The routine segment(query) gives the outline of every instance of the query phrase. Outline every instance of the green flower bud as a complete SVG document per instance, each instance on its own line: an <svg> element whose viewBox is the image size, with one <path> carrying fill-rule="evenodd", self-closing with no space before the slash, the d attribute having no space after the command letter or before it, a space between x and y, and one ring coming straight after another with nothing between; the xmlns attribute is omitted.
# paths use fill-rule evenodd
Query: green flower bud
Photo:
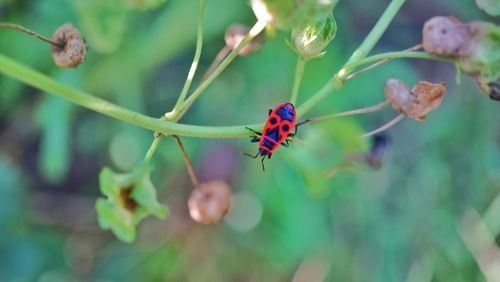
<svg viewBox="0 0 500 282"><path fill-rule="evenodd" d="M332 14L324 20L314 23L308 23L297 26L292 29L292 47L298 54L304 58L313 58L322 55L325 48L331 42L335 36L337 29L336 23Z"/></svg>

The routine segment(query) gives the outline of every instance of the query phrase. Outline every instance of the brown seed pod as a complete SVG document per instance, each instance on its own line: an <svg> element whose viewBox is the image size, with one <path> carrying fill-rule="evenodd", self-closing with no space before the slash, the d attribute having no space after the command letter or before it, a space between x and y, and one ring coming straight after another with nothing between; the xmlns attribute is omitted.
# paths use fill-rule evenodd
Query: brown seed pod
<svg viewBox="0 0 500 282"><path fill-rule="evenodd" d="M188 201L189 212L193 220L203 224L212 224L219 223L227 213L231 202L231 190L228 184L219 180L214 180L201 184L193 190Z"/></svg>
<svg viewBox="0 0 500 282"><path fill-rule="evenodd" d="M410 111L407 115L410 117L420 121L424 121L428 113L434 110L439 107L444 97L446 87L444 83L432 83L425 81L419 81L411 90L413 99L413 103Z"/></svg>
<svg viewBox="0 0 500 282"><path fill-rule="evenodd" d="M236 49L241 42L243 40L250 30L248 27L238 24L234 24L229 27L226 31L224 37L226 45L232 50ZM242 56L246 56L256 52L260 51L261 48L264 41L264 37L261 33L250 42L240 50L238 54Z"/></svg>
<svg viewBox="0 0 500 282"><path fill-rule="evenodd" d="M467 43L469 43L474 34L469 25L461 22L456 17L437 16L428 20L424 25L422 33L423 35L423 47L426 52L434 55L451 56L467 56L471 51L471 46Z"/></svg>
<svg viewBox="0 0 500 282"><path fill-rule="evenodd" d="M58 28L54 33L52 39L55 42L62 46L52 46L52 54L54 61L56 65L62 68L72 68L76 67L84 61L87 50L87 46L85 40L79 30L75 28L72 24L66 23Z"/></svg>
<svg viewBox="0 0 500 282"><path fill-rule="evenodd" d="M406 84L402 81L397 79L389 79L386 83L384 87L384 91L387 100L390 104L392 108L399 112L407 115L411 108L413 102L413 98L409 89Z"/></svg>
<svg viewBox="0 0 500 282"><path fill-rule="evenodd" d="M446 89L445 85L442 83L437 83L437 84L424 81L420 81L415 85L411 92L403 81L396 79L390 79L385 83L384 91L387 99L392 107L397 111L409 117L420 121L424 121L428 113L436 109L441 103L445 93Z"/></svg>

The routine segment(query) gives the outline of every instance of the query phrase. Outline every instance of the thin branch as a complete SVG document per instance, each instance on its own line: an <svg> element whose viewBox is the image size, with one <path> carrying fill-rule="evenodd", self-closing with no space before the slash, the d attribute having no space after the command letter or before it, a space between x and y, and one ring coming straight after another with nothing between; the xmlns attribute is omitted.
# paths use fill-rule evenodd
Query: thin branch
<svg viewBox="0 0 500 282"><path fill-rule="evenodd" d="M214 60L206 71L202 78L201 82L205 81L208 77L209 75L213 73L213 72L216 68L223 60L226 56L231 50L231 48L227 45L223 47L216 56Z"/></svg>
<svg viewBox="0 0 500 282"><path fill-rule="evenodd" d="M386 130L393 126L402 120L406 117L404 114L400 114L392 120L387 123L384 125L374 130L369 132L362 135L360 136L363 138L369 137Z"/></svg>
<svg viewBox="0 0 500 282"><path fill-rule="evenodd" d="M199 186L199 182L194 172L191 162L179 137L175 135L173 136L180 148L182 152L186 165L193 187L197 187Z"/></svg>
<svg viewBox="0 0 500 282"><path fill-rule="evenodd" d="M163 136L164 135L156 133L153 135L155 135L152 143L146 154L144 159L149 162L156 151L160 143Z"/></svg>
<svg viewBox="0 0 500 282"><path fill-rule="evenodd" d="M197 31L197 35L196 48L194 56L189 72L182 90L176 103L174 107L174 111L181 106L182 103L184 102L189 90L195 74L198 67L202 49L203 41L203 28L204 20L205 0L199 0L199 10Z"/></svg>
<svg viewBox="0 0 500 282"><path fill-rule="evenodd" d="M389 101L385 101L378 104L368 107L353 110L337 113L308 119L308 122L316 122L339 117L356 115L370 113L378 111L383 109L389 105Z"/></svg>
<svg viewBox="0 0 500 282"><path fill-rule="evenodd" d="M354 73L352 73L345 78L345 81L347 81L361 74L369 71L387 62L396 58L397 57L388 57L386 58L381 60L373 64L358 71ZM405 52L417 51L420 50L422 48L422 44L419 44L412 47L408 48L402 51Z"/></svg>
<svg viewBox="0 0 500 282"><path fill-rule="evenodd" d="M64 46L65 45L52 41L52 40L37 33L22 26L16 24L10 23L0 23L0 28L11 29L19 31L30 35L38 39L55 46L63 48Z"/></svg>
<svg viewBox="0 0 500 282"><path fill-rule="evenodd" d="M186 100L182 104L179 109L172 114L177 120L180 119L194 102L213 81L224 71L227 67L238 55L241 49L249 43L259 34L263 31L267 24L266 22L261 21L257 21L255 25L251 28L249 32L236 48L232 50L216 69L208 76L206 80L202 82Z"/></svg>
<svg viewBox="0 0 500 282"><path fill-rule="evenodd" d="M295 73L294 81L290 100L290 103L295 104L297 99L299 90L303 75L305 66L307 60L302 57L303 56L298 56Z"/></svg>

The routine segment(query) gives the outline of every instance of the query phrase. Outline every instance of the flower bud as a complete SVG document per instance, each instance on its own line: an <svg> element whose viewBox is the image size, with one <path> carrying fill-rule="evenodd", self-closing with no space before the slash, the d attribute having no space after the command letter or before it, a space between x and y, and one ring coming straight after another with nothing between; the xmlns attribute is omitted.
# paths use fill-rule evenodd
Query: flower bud
<svg viewBox="0 0 500 282"><path fill-rule="evenodd" d="M297 26L292 29L292 46L298 54L304 58L313 58L321 55L328 44L332 41L335 36L337 28L335 20L331 14L330 16L323 20L318 22L302 24Z"/></svg>
<svg viewBox="0 0 500 282"><path fill-rule="evenodd" d="M215 180L201 184L193 190L188 201L189 212L193 220L203 224L214 224L220 222L227 213L231 202L231 190L228 184L219 180Z"/></svg>
<svg viewBox="0 0 500 282"><path fill-rule="evenodd" d="M226 45L232 50L236 49L238 46L248 33L250 29L242 25L236 24L232 25L227 29L224 37ZM260 51L261 48L264 41L264 38L262 34L257 35L254 39L241 49L238 54L242 56L250 55L251 54Z"/></svg>
<svg viewBox="0 0 500 282"><path fill-rule="evenodd" d="M85 41L82 35L79 30L75 28L72 24L66 23L58 28L54 33L52 39L55 42L62 46L52 46L52 54L54 61L56 65L62 68L72 68L76 67L84 61L87 50L87 46Z"/></svg>

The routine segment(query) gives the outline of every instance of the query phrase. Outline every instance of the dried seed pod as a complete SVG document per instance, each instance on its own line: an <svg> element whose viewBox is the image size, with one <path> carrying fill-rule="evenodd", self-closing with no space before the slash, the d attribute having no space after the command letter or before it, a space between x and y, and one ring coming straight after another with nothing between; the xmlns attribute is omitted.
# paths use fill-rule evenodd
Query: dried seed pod
<svg viewBox="0 0 500 282"><path fill-rule="evenodd" d="M52 46L52 54L54 61L56 65L62 68L72 68L76 67L84 61L87 50L87 46L85 40L79 30L69 23L66 23L58 28L54 33L52 39L55 43L56 42L62 46Z"/></svg>
<svg viewBox="0 0 500 282"><path fill-rule="evenodd" d="M419 81L412 89L411 91L413 99L413 103L411 108L407 115L408 116L417 120L422 121L426 120L426 115L440 106L445 94L446 88L444 83L432 83L425 81Z"/></svg>
<svg viewBox="0 0 500 282"><path fill-rule="evenodd" d="M479 88L493 100L500 101L500 79L497 79L499 80L493 82L485 83L477 79L476 80L476 84L477 83Z"/></svg>
<svg viewBox="0 0 500 282"><path fill-rule="evenodd" d="M226 45L232 50L235 50L251 29L247 27L239 24L234 24L229 27L226 31L224 37ZM257 36L249 43L240 50L238 54L242 56L250 55L251 54L260 51L261 48L264 41L264 37L262 33Z"/></svg>
<svg viewBox="0 0 500 282"><path fill-rule="evenodd" d="M214 224L221 221L228 211L231 200L231 190L228 184L219 180L215 180L201 184L193 190L188 201L189 212L193 220L203 224Z"/></svg>
<svg viewBox="0 0 500 282"><path fill-rule="evenodd" d="M385 83L384 91L387 99L392 107L397 111L409 117L420 121L424 121L428 113L436 109L441 104L446 88L444 84L440 83L437 84L424 81L420 81L415 85L411 92L403 81L395 79L390 79Z"/></svg>
<svg viewBox="0 0 500 282"><path fill-rule="evenodd" d="M397 111L406 115L410 110L412 106L413 102L413 98L409 89L407 85L403 81L396 79L389 79L386 83L384 87L384 92L386 96L387 102L388 100L391 106Z"/></svg>
<svg viewBox="0 0 500 282"><path fill-rule="evenodd" d="M462 23L456 17L436 16L427 21L424 25L422 33L423 33L423 47L426 52L434 55L449 56L464 56L470 53L471 49L468 43L473 36L473 34L468 24Z"/></svg>

